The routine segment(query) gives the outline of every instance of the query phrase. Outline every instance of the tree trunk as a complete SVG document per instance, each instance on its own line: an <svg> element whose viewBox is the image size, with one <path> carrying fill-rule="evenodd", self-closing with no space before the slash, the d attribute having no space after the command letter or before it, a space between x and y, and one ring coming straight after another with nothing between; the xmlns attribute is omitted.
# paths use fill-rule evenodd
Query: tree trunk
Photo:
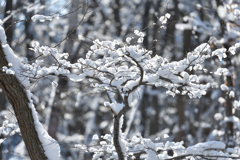
<svg viewBox="0 0 240 160"><path fill-rule="evenodd" d="M5 22L4 27L6 33L8 44L11 46L12 39L13 35L13 30L11 25L12 25L13 18L11 17ZM6 5L4 13L4 18L8 17L11 13L7 12L10 11L10 12L12 11L13 1L11 0L7 0L6 3Z"/></svg>
<svg viewBox="0 0 240 160"><path fill-rule="evenodd" d="M23 140L25 143L29 155L32 160L43 160L47 159L42 144L39 139L38 134L35 127L31 108L29 106L29 100L28 98L24 87L18 80L14 75L7 74L1 70L0 71L0 86L7 97L14 110L15 115L19 125ZM0 69L4 66L8 66L8 62L5 57L5 55L2 48L2 44L1 42L0 49Z"/></svg>
<svg viewBox="0 0 240 160"><path fill-rule="evenodd" d="M34 58L34 52L31 50L28 49L31 48L30 42L33 40L34 29L33 31L31 24L32 24L32 21L25 21L25 31L26 39L25 37L26 47L26 57L30 60ZM29 12L28 13L26 9L25 14L26 19L31 19L31 18L34 14L34 12L33 11ZM34 2L34 0L30 0L30 3L33 4Z"/></svg>
<svg viewBox="0 0 240 160"><path fill-rule="evenodd" d="M225 98L226 100L226 108L225 113L226 111L226 116L227 118L231 118L233 115L232 109L233 107L233 102L234 98L232 97L230 97L229 93L232 89L233 90L234 85L233 82L231 75L230 74L225 77L225 83L229 88L229 92L226 92ZM226 122L226 126L225 133L227 144L226 142L228 148L229 147L233 148L235 146L234 141L234 125L232 121L228 121L230 122ZM225 67L229 69L230 72L231 70L232 65L230 55L232 54L229 52L227 52L227 58L225 59L226 63Z"/></svg>
<svg viewBox="0 0 240 160"><path fill-rule="evenodd" d="M61 108L64 108L61 103L61 93L66 92L67 92L68 88L67 83L68 85L68 80L66 79L59 79L57 92L54 101L54 103L52 107L49 125L48 129L49 135L55 139L57 139L56 134L58 130L59 122L61 118L62 113L61 112ZM69 53L69 58L71 62L76 61L76 56L73 49L74 47L74 39L77 39L77 32L76 28L74 31L74 29L78 24L78 20L77 22L79 12L77 9L79 6L81 1L77 0L76 1L72 1L70 8L70 12L74 11L74 13L70 14L68 18L69 27L67 32L68 38L65 42L64 51L65 52Z"/></svg>
<svg viewBox="0 0 240 160"><path fill-rule="evenodd" d="M120 4L120 0L115 0L113 3L113 11L114 19L116 23L116 35L119 36L121 35L122 30L121 26L122 27L120 16L120 10L121 6Z"/></svg>
<svg viewBox="0 0 240 160"><path fill-rule="evenodd" d="M175 141L184 141L185 134L185 130L184 127L185 129L184 123L185 125L185 113L184 115L185 109L185 99L183 95L179 95L177 96L177 100L178 118L179 118L178 121L179 132L177 134L175 138Z"/></svg>
<svg viewBox="0 0 240 160"><path fill-rule="evenodd" d="M146 49L150 48L149 47L148 36L149 34L147 26L148 26L149 20L149 12L151 4L152 3L148 0L145 4L145 9L143 17L142 25L142 29L146 34L145 39L144 37L143 44Z"/></svg>

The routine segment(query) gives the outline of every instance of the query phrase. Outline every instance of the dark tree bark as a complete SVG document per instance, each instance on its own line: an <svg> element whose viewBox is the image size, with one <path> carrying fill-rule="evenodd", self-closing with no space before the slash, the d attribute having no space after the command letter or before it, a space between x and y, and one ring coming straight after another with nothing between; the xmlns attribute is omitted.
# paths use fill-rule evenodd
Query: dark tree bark
<svg viewBox="0 0 240 160"><path fill-rule="evenodd" d="M146 85L144 88L144 92L140 105L139 109L140 107L141 117L141 127L142 125L144 129L145 128L147 124L147 121L149 117L147 115L146 111L146 107L148 107L149 103L149 96L146 92ZM141 132L141 134L144 138L146 135L146 130L142 129Z"/></svg>
<svg viewBox="0 0 240 160"><path fill-rule="evenodd" d="M1 91L0 94L0 111L4 110L5 109L6 101L7 103L5 95L3 92L3 91ZM0 86L0 90L2 90L2 89Z"/></svg>
<svg viewBox="0 0 240 160"><path fill-rule="evenodd" d="M58 129L59 123L61 116L61 108L64 108L61 103L61 93L66 92L68 89L68 85L67 87L68 81L69 80L64 79L60 79L58 85L58 89L55 97L53 106L52 107L50 120L48 129L49 135L53 137L55 139L57 138L56 135ZM72 64L74 60L75 62L76 60L76 55L75 55L73 50L74 46L74 39L77 39L77 31L75 28L78 24L78 20L77 22L78 16L78 11L75 11L78 8L80 4L80 1L78 0L76 1L72 1L70 8L70 11L74 11L68 18L69 26L67 36L68 34L68 38L65 42L64 51L65 52L69 53L69 58L71 61Z"/></svg>
<svg viewBox="0 0 240 160"><path fill-rule="evenodd" d="M55 97L53 106L52 107L50 119L49 123L48 130L49 135L55 139L57 139L56 134L58 130L59 123L61 116L61 108L63 108L63 106L61 104L62 101L61 100L60 94L65 91L67 90L67 82L69 82L65 79L60 79L58 83L58 89Z"/></svg>
<svg viewBox="0 0 240 160"><path fill-rule="evenodd" d="M25 143L29 155L32 160L43 160L47 159L41 142L39 139L38 134L35 127L31 109L29 106L29 100L28 98L24 87L18 80L14 75L7 74L0 70L0 86L7 97L14 110L14 112L20 128L23 140ZM0 69L4 66L8 66L8 62L5 57L5 55L2 48L2 44L1 42L0 49Z"/></svg>
<svg viewBox="0 0 240 160"><path fill-rule="evenodd" d="M225 83L229 88L229 90L225 95L226 103L226 107L225 111L226 113L226 117L230 118L231 117L233 116L232 110L233 106L233 97L231 97L229 96L229 92L230 91L233 90L233 86L234 86L232 78L232 77L230 74L226 76L226 80ZM233 148L235 146L233 137L234 135L234 126L233 122L229 121L230 122L226 122L226 128L225 130L226 142L227 140L226 144L228 148L229 147ZM227 52L227 58L225 59L226 63L225 67L228 68L231 72L232 62L231 64L230 52Z"/></svg>
<svg viewBox="0 0 240 160"><path fill-rule="evenodd" d="M177 98L177 105L178 113L177 111L178 117L178 123L179 131L176 136L175 141L180 141L184 140L185 135L185 131L183 127L184 127L185 121L185 116L184 111L185 113L185 97L182 95L178 95Z"/></svg>
<svg viewBox="0 0 240 160"><path fill-rule="evenodd" d="M226 29L226 25L223 19L220 19L221 28L221 32L220 36L223 37ZM223 2L220 0L216 0L217 6L217 7L222 6L223 6Z"/></svg>
<svg viewBox="0 0 240 160"><path fill-rule="evenodd" d="M120 137L119 133L120 133L119 129L120 125L120 119L130 107L129 108L128 100L128 96L125 96L123 101L125 106L124 107L119 113L119 114L114 116L114 131L113 135L114 133L113 139L114 145L116 149L116 151L118 155L118 159L120 160L124 160L124 153L122 151L121 146L119 141L121 137Z"/></svg>
<svg viewBox="0 0 240 160"><path fill-rule="evenodd" d="M192 32L191 34L192 31L187 29L185 30L184 31L184 35L183 50L183 57L185 57L185 56L188 52L192 50L191 42L191 38Z"/></svg>
<svg viewBox="0 0 240 160"><path fill-rule="evenodd" d="M0 94L0 112L6 108L5 106L6 102L6 98L4 93L2 92L4 91L1 91ZM3 158L2 155L3 143L1 143L0 146L0 160L4 159ZM3 138L4 138L3 135L0 134L0 139ZM2 122L0 122L0 127L2 124ZM0 86L0 90L2 90L1 88Z"/></svg>
<svg viewBox="0 0 240 160"><path fill-rule="evenodd" d="M159 96L155 95L153 96L152 97L152 106L156 112L155 115L153 115L151 119L150 130L150 135L156 134L159 130L159 125L160 127L159 123L159 119L160 105L158 103L158 97Z"/></svg>
<svg viewBox="0 0 240 160"><path fill-rule="evenodd" d="M177 141L185 140L184 139L185 135L185 131L183 127L184 127L185 119L185 110L186 98L182 95L178 95L177 100L178 98L177 102L178 116L179 120L178 123L179 131L175 139ZM191 51L191 30L184 30L183 37L184 35L183 39L184 37L183 46L183 57L185 57L185 55L190 49Z"/></svg>
<svg viewBox="0 0 240 160"><path fill-rule="evenodd" d="M29 50L30 46L31 48L30 43L32 39L33 41L33 30L31 28L32 21L28 20L30 21L25 21L25 33L26 37L25 40L26 38L25 42L27 43L26 46L26 56L29 60L33 58L34 58L34 55L33 51ZM34 14L33 11L29 12L25 11L26 20L27 19L31 19L31 18L33 15ZM30 0L30 3L34 3L34 0Z"/></svg>
<svg viewBox="0 0 240 160"><path fill-rule="evenodd" d="M115 3L113 5L113 9L114 19L116 23L116 35L119 36L121 35L122 30L121 25L122 27L120 17L120 8L121 8L120 4L120 0L116 0L112 3Z"/></svg>
<svg viewBox="0 0 240 160"><path fill-rule="evenodd" d="M143 17L142 26L142 28L145 33L145 37L143 43L144 46L147 50L149 46L148 37L149 33L148 35L149 31L148 29L149 17L149 12L151 4L152 3L148 0L145 4L145 9Z"/></svg>
<svg viewBox="0 0 240 160"><path fill-rule="evenodd" d="M12 21L13 21L12 17L10 18L5 22L4 27L6 34L8 43L11 47L11 45L13 34L13 30L11 26L12 25ZM6 5L4 13L4 18L8 17L10 15L9 11L12 11L13 1L11 0L7 0L6 3Z"/></svg>

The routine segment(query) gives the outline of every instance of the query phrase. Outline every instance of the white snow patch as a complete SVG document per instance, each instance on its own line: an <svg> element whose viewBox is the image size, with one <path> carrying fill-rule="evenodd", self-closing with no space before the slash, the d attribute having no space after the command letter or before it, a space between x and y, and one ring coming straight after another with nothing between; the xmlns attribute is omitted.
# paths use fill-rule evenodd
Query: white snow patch
<svg viewBox="0 0 240 160"><path fill-rule="evenodd" d="M29 90L26 90L26 93L28 97L30 104L29 102L29 107L31 108L34 121L34 124L40 140L44 149L46 155L49 160L58 160L60 157L60 147L56 140L55 140L51 137L49 135L45 129L44 129L42 125L39 121L37 113L33 104L33 101L31 100L32 94Z"/></svg>
<svg viewBox="0 0 240 160"><path fill-rule="evenodd" d="M201 154L199 155L203 154L203 152L209 149L221 149L219 150L225 149L225 145L226 146L223 142L215 141L208 141L210 142L200 143L199 143L191 147L188 147L186 151L186 154L194 154L192 155L196 154L194 155Z"/></svg>
<svg viewBox="0 0 240 160"><path fill-rule="evenodd" d="M35 126L39 138L41 142L44 149L46 155L49 160L58 160L60 156L60 148L57 142L51 137L48 134L39 121L35 108L31 99L32 97L32 93L28 90L26 90L26 93L28 97L29 101L29 107L31 108ZM15 55L13 51L7 43L5 34L4 30L1 25L0 28L0 41L3 43L1 44L7 60L10 65L11 62L12 67L15 72L15 75L20 82L23 86L27 87L30 85L29 78L27 77L21 76L21 69L23 66L18 56Z"/></svg>
<svg viewBox="0 0 240 160"><path fill-rule="evenodd" d="M124 105L119 103L114 102L116 103L114 103L104 102L104 105L109 107L117 114L123 109Z"/></svg>
<svg viewBox="0 0 240 160"><path fill-rule="evenodd" d="M217 12L220 18L222 19L226 17L227 13L227 11L225 7L221 5L217 8Z"/></svg>
<svg viewBox="0 0 240 160"><path fill-rule="evenodd" d="M219 97L218 102L219 100L219 103L223 104L227 101L222 97Z"/></svg>
<svg viewBox="0 0 240 160"><path fill-rule="evenodd" d="M229 91L229 88L224 84L221 85L221 90L226 92Z"/></svg>
<svg viewBox="0 0 240 160"><path fill-rule="evenodd" d="M53 17L54 18L58 19L59 17L59 15L57 14L50 16L39 15L35 15L30 18L34 21L40 20L38 21L43 22L47 21L45 20L52 21Z"/></svg>
<svg viewBox="0 0 240 160"><path fill-rule="evenodd" d="M15 74L17 78L21 83L23 86L28 87L30 83L28 78L24 76L21 76L21 70L23 67L23 65L20 60L18 56L15 55L13 51L7 43L4 29L0 25L0 41L3 43L1 44L6 58L8 62L8 63L12 65L11 68L6 70L8 74Z"/></svg>
<svg viewBox="0 0 240 160"><path fill-rule="evenodd" d="M230 91L229 96L231 98L235 98L235 94L234 91Z"/></svg>
<svg viewBox="0 0 240 160"><path fill-rule="evenodd" d="M94 134L92 139L95 140L99 140L99 138L97 134Z"/></svg>

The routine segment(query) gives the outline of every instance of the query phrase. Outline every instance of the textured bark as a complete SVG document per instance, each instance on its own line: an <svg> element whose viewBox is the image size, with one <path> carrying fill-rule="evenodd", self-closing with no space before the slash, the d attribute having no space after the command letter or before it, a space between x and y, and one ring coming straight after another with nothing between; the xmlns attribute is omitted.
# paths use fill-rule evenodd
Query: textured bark
<svg viewBox="0 0 240 160"><path fill-rule="evenodd" d="M150 101L149 103L149 96L146 91L146 86L144 86L144 91L142 99L140 103L141 120L141 121L140 125L143 126L144 129L141 130L141 134L143 137L147 137L147 132L148 130L144 128L148 128L148 126L147 121L149 117L147 116L146 109L149 105Z"/></svg>
<svg viewBox="0 0 240 160"><path fill-rule="evenodd" d="M1 143L0 146L0 160L3 160L3 151L2 153L3 149L3 143ZM0 139L3 138L4 138L3 135L0 135Z"/></svg>
<svg viewBox="0 0 240 160"><path fill-rule="evenodd" d="M227 143L226 143L228 148L229 147L233 148L235 146L233 136L234 138L234 126L233 122L229 121L230 122L226 122L226 127L225 134ZM231 97L229 96L229 92L226 92L225 98L226 100L226 108L225 113L226 111L226 117L230 117L229 118L233 116L232 110L233 106L233 97ZM226 78L225 84L229 87L230 90L233 90L233 85L234 87L233 81L231 75L228 75L224 78ZM225 67L229 69L231 72L232 62L231 64L230 52L227 52L227 58L225 59L226 63Z"/></svg>
<svg viewBox="0 0 240 160"><path fill-rule="evenodd" d="M49 135L55 139L57 139L56 134L58 130L59 122L60 122L62 113L61 108L65 108L64 107L61 103L62 103L61 99L61 93L66 92L67 92L68 88L67 83L68 85L68 80L66 79L60 79L58 83L58 87L54 101L54 103L52 107L50 119L48 130ZM76 11L68 16L68 20L69 26L67 34L68 35L68 39L65 41L64 52L69 53L69 58L72 64L77 59L73 49L74 47L74 39L77 39L77 31L75 28L78 24L78 20L77 22L79 12L77 9L79 6L81 1L77 0L76 1L72 1L70 8L70 12L74 11Z"/></svg>
<svg viewBox="0 0 240 160"><path fill-rule="evenodd" d="M5 95L2 91L0 91L0 111L4 110L6 107L7 106L5 106L7 101ZM1 88L0 86L0 90L2 90Z"/></svg>
<svg viewBox="0 0 240 160"><path fill-rule="evenodd" d="M185 133L185 131L183 127L184 127L185 120L185 116L184 111L185 113L185 99L183 95L178 95L177 100L178 98L177 102L177 106L178 112L177 111L178 117L178 123L179 131L176 136L175 139L175 141L184 141Z"/></svg>
<svg viewBox="0 0 240 160"><path fill-rule="evenodd" d="M121 5L120 4L120 0L116 0L112 3L115 3L113 5L113 9L114 19L116 23L116 35L119 36L121 35L122 30L121 26L123 25L121 25L120 12Z"/></svg>
<svg viewBox="0 0 240 160"><path fill-rule="evenodd" d="M42 144L39 139L38 134L35 128L33 116L32 115L32 111L28 104L29 102L24 86L22 85L14 75L10 75L5 73L1 70L0 71L0 86L7 97L14 110L14 112L20 128L23 140L25 143L29 155L32 160L43 160L47 159ZM5 55L2 48L2 43L0 46L0 69L4 66L8 66L8 63L5 57Z"/></svg>
<svg viewBox="0 0 240 160"><path fill-rule="evenodd" d="M31 24L32 24L32 21L25 21L25 25L24 30L25 28L25 33L26 39L25 37L26 47L26 55L29 60L33 59L34 58L34 54L32 50L29 50L29 48L31 48L30 42L33 40L34 29L33 31ZM29 12L27 12L27 9L24 14L25 14L26 19L31 19L31 18L34 14L34 12L33 11ZM30 4L31 2L33 5L34 1L35 0L30 0Z"/></svg>
<svg viewBox="0 0 240 160"><path fill-rule="evenodd" d="M142 26L142 31L143 29L146 35L144 39L143 44L146 49L148 49L149 44L148 39L149 31L147 27L149 22L149 12L151 4L150 0L148 0L145 4L145 9L143 17Z"/></svg>
<svg viewBox="0 0 240 160"><path fill-rule="evenodd" d="M57 92L55 96L54 103L52 107L50 119L49 123L48 130L49 135L55 139L57 139L56 133L57 133L60 120L61 116L61 108L64 108L64 106L62 106L61 101L62 103L61 98L61 96L60 96L62 92L66 92L67 90L67 82L69 82L65 79L60 79L58 83L58 88Z"/></svg>
<svg viewBox="0 0 240 160"><path fill-rule="evenodd" d="M12 17L8 19L4 25L4 27L6 34L8 43L11 47L12 38L13 36L13 26L11 26L12 24L13 19ZM11 0L7 0L6 2L6 6L4 12L4 18L8 17L10 14L8 11L12 11L13 3L13 1Z"/></svg>
<svg viewBox="0 0 240 160"><path fill-rule="evenodd" d="M118 155L118 159L120 160L124 160L124 152L123 154L122 149L119 141L120 139L120 134L119 136L120 130L119 131L120 127L119 129L120 125L120 122L119 124L120 119L125 112L130 108L128 102L128 96L125 96L124 99L124 105L125 105L123 109L119 112L119 114L114 117L114 135L113 140L116 151Z"/></svg>
<svg viewBox="0 0 240 160"><path fill-rule="evenodd" d="M159 124L159 119L160 105L158 103L158 97L159 96L156 95L152 96L152 104L151 104L156 113L151 118L151 122L150 127L151 125L150 130L150 135L152 135L158 133L160 125ZM146 105L145 107L147 107Z"/></svg>
<svg viewBox="0 0 240 160"><path fill-rule="evenodd" d="M221 33L220 36L223 37L226 29L226 24L223 19L220 18L221 29ZM217 6L217 7L222 6L223 6L223 1L219 0L216 0Z"/></svg>

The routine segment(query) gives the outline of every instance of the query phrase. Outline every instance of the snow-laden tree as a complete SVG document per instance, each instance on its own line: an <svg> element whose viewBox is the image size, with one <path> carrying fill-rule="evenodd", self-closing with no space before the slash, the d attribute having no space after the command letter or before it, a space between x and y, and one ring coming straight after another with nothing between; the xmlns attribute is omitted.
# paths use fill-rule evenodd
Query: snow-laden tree
<svg viewBox="0 0 240 160"><path fill-rule="evenodd" d="M125 42L119 42L118 40L106 41L94 40L92 45L86 54L86 58L79 58L76 63L71 63L68 59L68 53L62 53L55 48L47 46L41 46L38 41L33 42L31 50L39 57L33 61L26 61L22 62L13 52L6 42L4 30L1 27L1 69L1 85L14 109L22 135L31 158L36 159L44 159L37 156L41 156L50 159L57 159L57 155L59 151L57 143L48 135L39 122L31 98L31 92L27 89L30 85L29 80L40 79L46 77L64 77L69 79L74 82L80 82L89 86L98 89L95 91L104 92L108 97L103 104L112 112L114 121L111 134L102 135L100 142L92 147L81 145L74 146L94 153L93 159L103 158L106 152L110 159L126 159L126 157L145 159L153 159L198 158L222 158L235 159L239 158L239 148L226 148L224 143L215 141L197 144L191 147L185 148L182 142L153 142L149 139L145 139L138 134L130 139L127 139L121 129L124 122L123 118L127 110L134 106L133 96L134 92L141 90L141 86L153 86L159 88L165 88L168 95L175 96L176 94L185 95L191 98L199 98L206 94L211 85L209 83L203 84L200 81L201 74L197 74L192 71L207 72L202 64L207 60L216 56L221 60L226 56L226 48L221 48L212 51L208 43L203 43L187 54L182 60L176 61L169 61L168 59L158 55L154 55L150 49L145 49L142 44L144 40L144 33L137 30L134 31L134 36L127 37ZM171 15L167 13L159 18L160 24L159 28L162 29ZM34 15L31 19L42 21L53 18L53 16ZM31 145L26 142L33 142L38 141L38 145L42 150L31 151ZM217 74L229 74L228 70L224 68L219 68L213 71ZM51 59L51 64L42 63L47 59ZM24 128L26 126L33 131L28 133ZM173 150L173 155L166 154L168 150ZM236 51L239 45L235 45L232 51ZM56 88L57 82L53 81L52 84ZM94 140L99 140L98 136L94 135ZM13 94L24 95L18 98ZM158 141L167 137L165 136L155 140ZM25 104L20 103L23 99ZM8 77L14 81L7 79Z"/></svg>

